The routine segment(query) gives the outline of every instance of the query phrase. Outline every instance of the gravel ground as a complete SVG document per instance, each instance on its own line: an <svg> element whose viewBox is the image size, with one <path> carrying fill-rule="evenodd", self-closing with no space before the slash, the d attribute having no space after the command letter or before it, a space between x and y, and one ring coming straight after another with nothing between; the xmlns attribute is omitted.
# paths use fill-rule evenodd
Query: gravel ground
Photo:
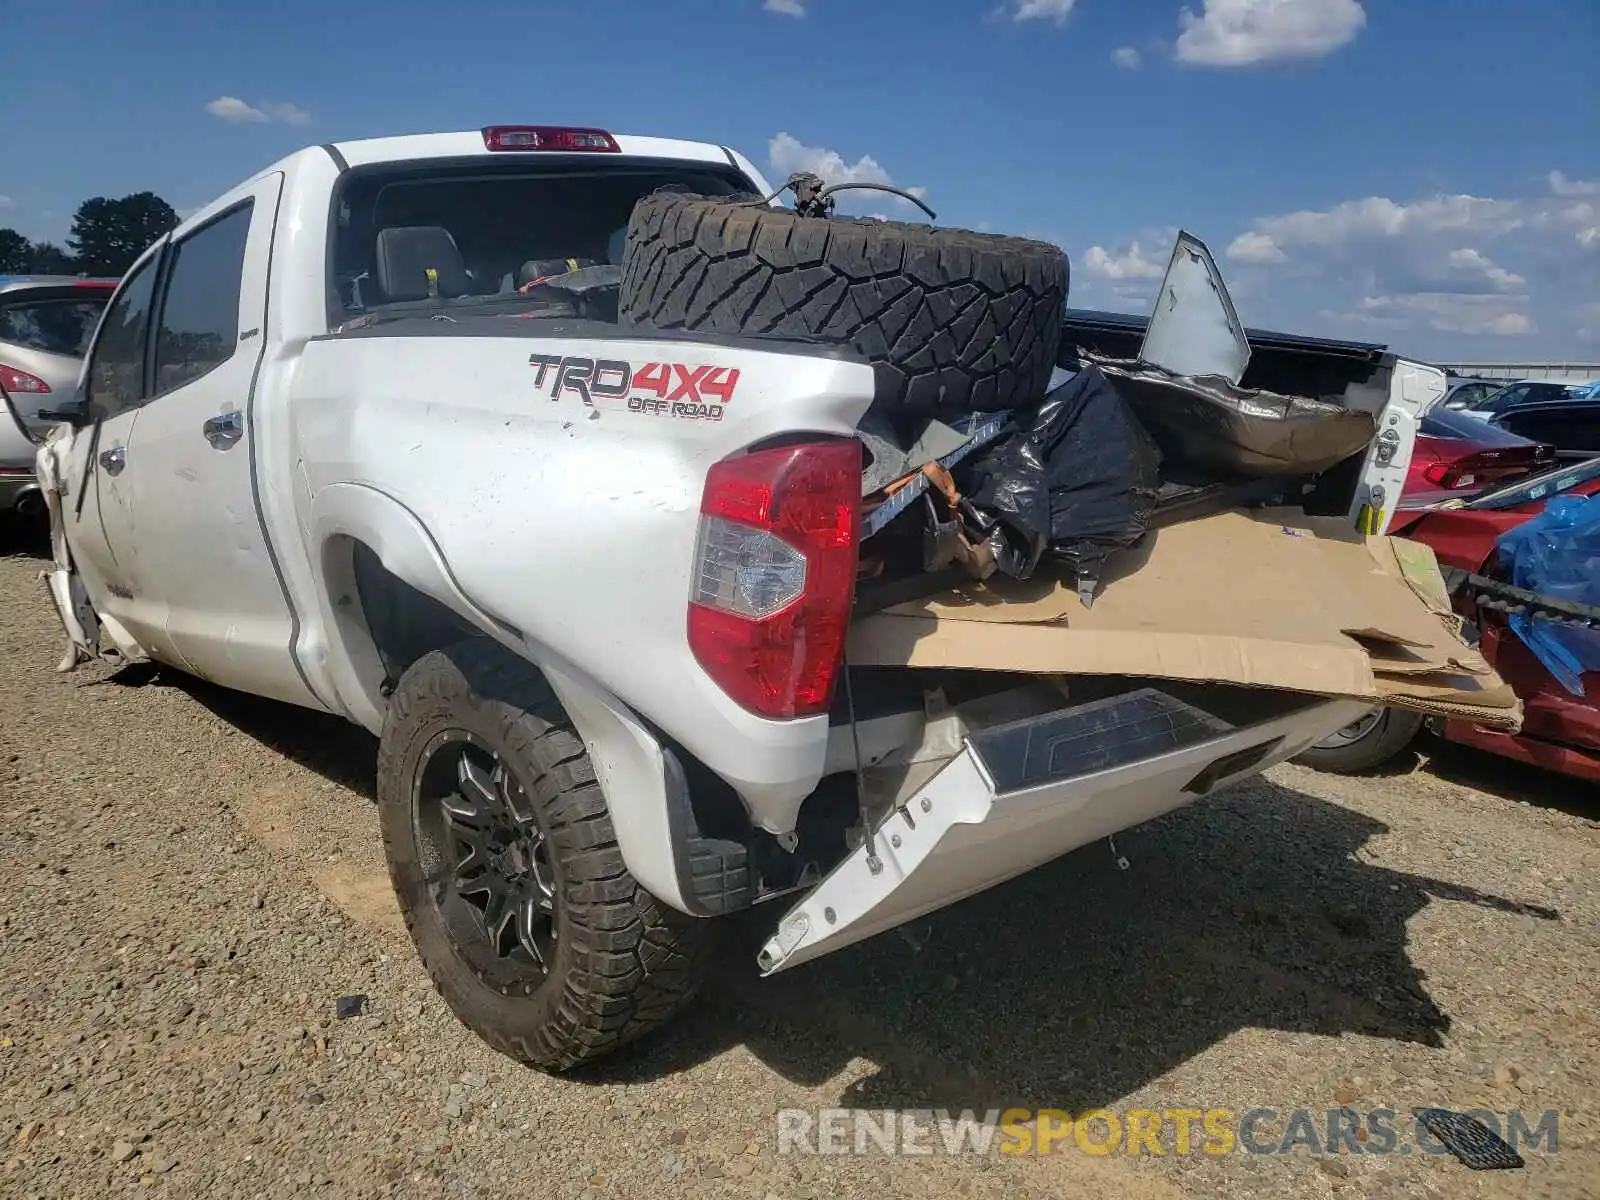
<svg viewBox="0 0 1600 1200"><path fill-rule="evenodd" d="M1291 767L1118 839L1128 873L1096 846L933 918L905 938L888 935L763 984L750 966L753 930L738 930L697 1009L667 1033L579 1078L550 1079L495 1055L456 1024L415 962L382 873L372 796L373 742L343 724L143 668L52 673L61 644L31 557L0 559L0 1196L100 1196L125 1190L210 1197L307 1195L888 1197L1600 1195L1600 825L1596 791L1443 747L1424 769L1345 781ZM1561 1111L1559 1154L1530 1153L1525 1172L1474 1172L1434 1156L1006 1156L778 1156L774 1113L785 1107L1227 1107L1409 1109L1426 1104ZM363 1016L334 1020L336 997L367 995Z"/></svg>

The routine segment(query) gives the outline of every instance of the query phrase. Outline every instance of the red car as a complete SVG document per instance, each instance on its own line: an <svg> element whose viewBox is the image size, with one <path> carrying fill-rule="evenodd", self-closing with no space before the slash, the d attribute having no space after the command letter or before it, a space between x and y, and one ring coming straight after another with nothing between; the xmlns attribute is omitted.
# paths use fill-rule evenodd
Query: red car
<svg viewBox="0 0 1600 1200"><path fill-rule="evenodd" d="M1496 485L1522 479L1556 465L1559 450L1552 444L1534 441L1491 424L1489 419L1437 405L1422 417L1399 507L1403 510L1432 508L1445 500L1471 498Z"/></svg>
<svg viewBox="0 0 1600 1200"><path fill-rule="evenodd" d="M1434 730L1450 740L1600 784L1600 672L1583 675L1584 696L1572 695L1509 628L1503 613L1479 607L1463 596L1457 599L1457 610L1479 630L1481 653L1525 704L1524 726L1517 736L1486 732L1458 719L1433 723ZM1398 513L1389 533L1432 546L1441 566L1492 578L1504 578L1492 561L1498 537L1539 513L1555 495L1600 495L1600 457L1551 469L1484 492L1449 507ZM1335 773L1354 773L1372 769L1401 752L1415 739L1427 719L1418 714L1380 707L1303 754L1297 762Z"/></svg>

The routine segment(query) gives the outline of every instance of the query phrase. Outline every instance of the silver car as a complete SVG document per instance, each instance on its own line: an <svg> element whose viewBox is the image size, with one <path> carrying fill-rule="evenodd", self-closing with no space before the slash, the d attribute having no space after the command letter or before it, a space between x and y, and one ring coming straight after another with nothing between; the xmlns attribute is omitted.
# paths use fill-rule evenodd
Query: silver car
<svg viewBox="0 0 1600 1200"><path fill-rule="evenodd" d="M71 403L75 394L81 363L97 324L115 289L116 279L36 276L32 277L0 277L0 392L11 399L27 428L15 428L11 420L0 421L0 514L16 509L26 514L39 504L34 477L32 438L53 422L42 416Z"/></svg>

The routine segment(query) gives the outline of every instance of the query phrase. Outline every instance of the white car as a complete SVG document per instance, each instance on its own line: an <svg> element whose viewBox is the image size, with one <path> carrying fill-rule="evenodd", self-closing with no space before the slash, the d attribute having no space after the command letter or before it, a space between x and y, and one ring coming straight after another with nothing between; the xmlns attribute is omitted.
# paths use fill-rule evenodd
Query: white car
<svg viewBox="0 0 1600 1200"><path fill-rule="evenodd" d="M891 223L848 224L826 250L808 235L822 223L760 204L773 190L746 157L717 145L566 129L501 127L313 146L286 157L196 212L131 266L100 325L83 373L81 407L39 453L57 555L50 583L77 658L148 659L229 687L344 716L379 736L378 804L393 883L421 958L458 1016L497 1048L551 1070L589 1060L669 1018L694 992L713 918L787 894L759 963L775 972L899 924L1287 759L1358 717L1365 704L1284 695L1231 717L1142 684L1084 705L1000 671L932 719L926 675L840 672L854 584L862 462L856 426L876 398L912 395L922 384L842 345L621 324L605 302L631 224L628 285L698 303L710 292L748 296L770 331L810 303L883 309L950 271L1010 271L1012 307L1064 291L1064 269L1036 244L996 238L902 270L879 252L980 236ZM1406 468L1417 416L1443 386L1440 372L1373 358L1357 364L1382 421L1349 507L1380 533ZM995 321L937 387L1031 388L1054 369ZM920 756L927 777L887 810L870 810L849 782L858 768ZM1092 769L1025 754L1088 729L1110 750ZM815 273L822 262L867 282L841 291ZM674 208L680 190L729 199ZM1163 732L1154 742L1130 736L1152 720ZM694 247L719 247L710 269Z"/></svg>

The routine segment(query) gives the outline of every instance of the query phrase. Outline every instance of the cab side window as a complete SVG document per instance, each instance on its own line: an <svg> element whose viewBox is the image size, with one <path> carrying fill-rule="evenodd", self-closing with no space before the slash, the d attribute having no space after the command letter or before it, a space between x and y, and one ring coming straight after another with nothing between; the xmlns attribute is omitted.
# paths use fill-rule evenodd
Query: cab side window
<svg viewBox="0 0 1600 1200"><path fill-rule="evenodd" d="M247 204L204 226L172 247L156 337L154 396L159 396L195 381L231 358L238 344L238 317L246 248L253 205Z"/></svg>
<svg viewBox="0 0 1600 1200"><path fill-rule="evenodd" d="M157 265L161 258L157 254L136 270L104 314L87 372L87 395L92 415L97 419L104 420L139 406L143 400L146 339L149 328Z"/></svg>

